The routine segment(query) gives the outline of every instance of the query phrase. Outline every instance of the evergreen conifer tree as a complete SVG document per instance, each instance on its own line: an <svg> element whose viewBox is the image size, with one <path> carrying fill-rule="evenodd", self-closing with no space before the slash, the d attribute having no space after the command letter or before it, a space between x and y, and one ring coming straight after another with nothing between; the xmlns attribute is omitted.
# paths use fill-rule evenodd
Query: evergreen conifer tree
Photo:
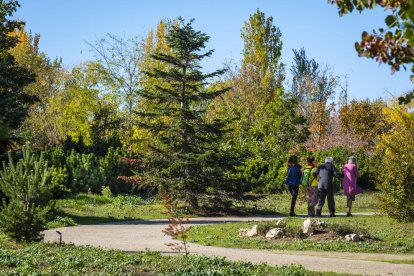
<svg viewBox="0 0 414 276"><path fill-rule="evenodd" d="M192 28L192 21L185 23L183 19L179 18L179 23L172 25L165 39L171 51L167 53L156 52L151 56L154 60L163 62L166 66L151 69L144 73L159 81L151 91L142 91L141 96L150 102L150 107L147 111L139 114L145 119L140 125L151 132L153 139L151 152L144 160L144 166L150 171L144 180L152 183L179 200L183 201L194 210L207 205L217 207L229 202L227 199L239 195L236 181L232 181L226 174L233 169L238 160L230 157L224 153L221 141L224 130L224 124L218 120L209 121L205 115L206 108L213 99L229 90L229 88L217 90L207 89L208 80L223 74L226 70L218 70L211 73L205 73L201 71L200 61L212 55L213 50L203 51L210 37L205 34Z"/></svg>
<svg viewBox="0 0 414 276"><path fill-rule="evenodd" d="M7 198L2 198L3 208L0 212L0 228L6 234L19 241L27 241L40 240L42 237L41 231L45 230L46 222L50 219L54 209L54 203L50 201L52 198L51 172L46 161L44 160L43 155L32 154L28 146L23 146L23 158L15 163L9 151L9 163L3 162L2 170L0 172L0 188L4 193Z"/></svg>

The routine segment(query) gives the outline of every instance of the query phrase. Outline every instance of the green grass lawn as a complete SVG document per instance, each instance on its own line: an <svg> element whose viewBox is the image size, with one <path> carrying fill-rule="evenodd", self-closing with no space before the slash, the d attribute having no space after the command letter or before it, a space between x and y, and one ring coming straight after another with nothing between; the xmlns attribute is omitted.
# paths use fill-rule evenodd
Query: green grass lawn
<svg viewBox="0 0 414 276"><path fill-rule="evenodd" d="M155 200L145 200L140 197L131 195L109 197L101 195L83 194L79 194L63 199L57 200L56 206L58 207L59 213L57 219L48 225L49 228L64 226L69 226L79 224L91 224L118 221L166 218L165 211L162 202ZM290 195L286 194L277 194L275 195L263 196L255 199L236 203L234 208L228 211L227 215L268 215L289 214ZM354 212L374 212L378 210L375 207L375 196L372 192L358 196L355 206ZM345 196L335 196L336 204L338 212L345 212ZM297 213L306 213L306 204L298 202L297 207ZM198 215L194 214L189 217L194 217Z"/></svg>
<svg viewBox="0 0 414 276"><path fill-rule="evenodd" d="M407 264L414 265L414 259L410 260L375 260L377 261L390 263L401 264Z"/></svg>
<svg viewBox="0 0 414 276"><path fill-rule="evenodd" d="M115 221L134 220L166 218L165 211L162 203L152 200L145 200L140 197L130 195L124 196L108 197L101 195L83 194L79 194L68 198L57 200L56 205L59 211L57 219L48 225L49 228L79 224L94 224Z"/></svg>
<svg viewBox="0 0 414 276"><path fill-rule="evenodd" d="M240 262L233 262L220 258L210 258L191 255L188 266L183 256L163 256L158 253L149 252L143 253L128 253L112 250L105 250L88 246L58 245L40 243L18 244L0 234L0 275L52 274L61 271L71 275L99 274L120 275L128 274L141 275L331 275L340 275L333 273L315 273L298 266L284 266L276 267ZM360 243L348 243L341 240L323 241L309 241L305 239L296 238L280 241L268 241L263 238L238 239L238 229L250 227L255 223L231 223L192 227L189 232L189 240L207 245L240 248L310 250L364 252L414 253L414 226L410 224L400 224L388 218L376 216L346 218L342 217L327 219L328 225L332 225L338 229L355 229L369 234L374 239ZM100 195L80 194L69 198L58 200L59 215L55 222L48 224L49 228L67 225L99 223L103 222L136 219L165 218L163 204L155 200L147 200L134 196L107 197ZM254 201L248 201L236 208L236 212L247 214L287 214L290 197L285 194L268 196ZM372 194L365 194L358 197L355 212L375 211ZM286 218L291 234L302 223L303 219L297 218ZM337 205L344 204L343 198L336 196ZM304 206L299 205L297 213L303 212ZM397 262L413 263L405 260Z"/></svg>
<svg viewBox="0 0 414 276"><path fill-rule="evenodd" d="M304 222L304 218L286 218L287 223L286 230L288 236L284 239L269 241L263 237L247 238L238 238L238 232L240 228L249 228L258 223L251 222L247 223L231 223L202 226L193 226L189 232L189 240L198 243L205 245L235 248L268 249L283 250L301 250L324 251L359 252L384 253L414 253L414 225L411 223L399 223L389 218L380 216L357 216L348 218L346 217L325 218L329 228L339 232L346 233L351 232L368 234L371 238L363 242L351 243L346 241L342 238L338 237L331 239L323 239L317 240L315 235L313 239L298 237L300 226Z"/></svg>
<svg viewBox="0 0 414 276"><path fill-rule="evenodd" d="M268 215L277 214L289 214L290 210L290 202L291 198L290 194L284 193L282 194L275 194L261 197L256 200L251 200L241 203L236 203L236 210L238 210L242 213L245 212L247 213ZM353 212L380 212L376 206L377 199L376 198L376 194L372 192L368 192L357 196L356 195L356 200L353 204ZM346 196L337 193L335 197L336 212L340 213L346 213ZM298 214L307 214L307 208L306 201L304 198L304 192L301 191L298 198L295 211ZM327 204L325 204L323 211L327 212Z"/></svg>
<svg viewBox="0 0 414 276"><path fill-rule="evenodd" d="M0 234L0 275L55 275L59 274L72 275L298 275L340 275L332 273L314 273L296 265L274 267L262 264L257 266L247 262L236 262L228 261L222 258L211 258L199 256L190 256L188 266L183 256L164 256L159 253L150 252L142 253L128 253L112 250L105 250L93 247L37 243L25 244L17 244L8 240Z"/></svg>

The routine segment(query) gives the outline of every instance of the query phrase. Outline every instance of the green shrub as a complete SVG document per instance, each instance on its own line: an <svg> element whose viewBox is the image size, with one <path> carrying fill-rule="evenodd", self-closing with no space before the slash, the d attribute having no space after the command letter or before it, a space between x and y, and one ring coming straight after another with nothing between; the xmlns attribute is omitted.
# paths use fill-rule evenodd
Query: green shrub
<svg viewBox="0 0 414 276"><path fill-rule="evenodd" d="M107 204L112 202L112 198L109 198L105 196L101 195L80 193L80 194L75 195L63 200L64 201L68 201L75 205L76 207L89 204L94 205L98 205Z"/></svg>
<svg viewBox="0 0 414 276"><path fill-rule="evenodd" d="M355 156L357 159L357 164L361 177L357 181L358 185L365 190L375 190L376 186L375 184L378 180L378 169L382 167L381 165L382 159L378 154L369 154L364 151L364 149L360 149L356 151L352 151L345 147L336 147L333 148L313 153L315 157L317 165L323 164L326 157L330 156L334 158L334 164L338 170L341 170L343 166L347 163L350 156ZM335 178L334 179L334 183L337 191L339 187L340 180ZM305 164L305 160L307 156L303 156L303 164Z"/></svg>
<svg viewBox="0 0 414 276"><path fill-rule="evenodd" d="M108 198L112 197L113 195L110 188L108 187L110 186L107 186L103 188L102 191L102 195Z"/></svg>
<svg viewBox="0 0 414 276"><path fill-rule="evenodd" d="M84 193L88 192L97 193L101 193L102 187L106 182L106 174L104 170L100 165L99 160L94 154L78 154L73 149L69 155L66 159L66 166L68 170L69 176L69 185L72 192L75 193L83 192Z"/></svg>
<svg viewBox="0 0 414 276"><path fill-rule="evenodd" d="M52 192L51 177L51 171L47 163L44 159L43 154L39 156L32 153L29 147L25 146L23 148L23 158L21 159L15 164L10 151L8 155L9 159L7 163L3 161L3 169L0 173L0 188L9 200L24 202L26 208L29 208L32 204L46 206L53 196Z"/></svg>
<svg viewBox="0 0 414 276"><path fill-rule="evenodd" d="M114 197L112 201L113 206L117 208L128 207L133 207L146 204L146 201L140 197L139 196L129 195L119 195L115 197Z"/></svg>
<svg viewBox="0 0 414 276"><path fill-rule="evenodd" d="M122 154L121 149L117 149L109 148L106 155L101 157L93 153L79 153L74 150L70 151L65 151L61 148L55 147L53 148L47 148L42 152L52 168L52 182L55 187L53 193L55 198L59 198L69 192L75 193L84 192L100 193L103 186L109 186L113 194L124 193L131 193L133 188L132 186L116 178L120 175L128 175L130 171L127 165L121 162L121 158Z"/></svg>
<svg viewBox="0 0 414 276"><path fill-rule="evenodd" d="M64 227L77 225L77 224L72 218L64 216L56 216L56 218L52 221L50 221L47 225L48 228L51 228Z"/></svg>
<svg viewBox="0 0 414 276"><path fill-rule="evenodd" d="M389 126L389 130L381 135L378 144L378 154L384 156L382 166L378 173L380 178L379 185L381 191L379 203L381 210L386 214L400 221L407 222L414 222L414 138L414 114L413 110L414 106L414 102L409 105L400 105L396 103L384 109L384 115L386 115L386 121Z"/></svg>
<svg viewBox="0 0 414 276"><path fill-rule="evenodd" d="M276 157L272 156L268 159L254 158L246 160L240 168L240 172L238 174L239 178L243 179L244 186L244 191L252 191L258 193L269 193L280 192L284 190L284 183L286 176L286 164L287 157L283 156L278 156Z"/></svg>
<svg viewBox="0 0 414 276"><path fill-rule="evenodd" d="M50 219L54 208L54 204L49 202L52 197L51 172L46 161L45 163L42 153L40 156L32 154L28 146L23 146L23 157L15 164L9 151L9 163L3 162L3 169L0 173L0 188L9 200L9 204L3 198L3 208L0 213L0 229L9 236L18 241L28 241L39 240L42 238L41 233L45 228L46 222Z"/></svg>
<svg viewBox="0 0 414 276"><path fill-rule="evenodd" d="M45 148L45 150L43 152L45 159L48 160L49 165L53 167L64 167L66 163L66 154L64 150L62 148L58 147L55 147L51 148Z"/></svg>
<svg viewBox="0 0 414 276"><path fill-rule="evenodd" d="M46 229L46 223L51 218L51 214L54 206L52 205L46 207L31 205L27 210L23 202L19 201L11 201L8 205L4 199L3 202L3 208L0 214L0 229L8 236L17 241L40 241L43 237L42 231Z"/></svg>
<svg viewBox="0 0 414 276"><path fill-rule="evenodd" d="M134 188L131 184L125 182L117 178L119 176L131 176L131 171L129 166L121 161L122 154L121 149L117 149L109 148L107 154L101 158L99 162L101 167L105 173L106 183L110 189L113 194L126 193L132 193Z"/></svg>
<svg viewBox="0 0 414 276"><path fill-rule="evenodd" d="M70 192L70 190L67 186L68 180L68 176L67 169L63 167L52 167L50 168L51 172L51 188L53 196L53 198L60 198L64 195Z"/></svg>

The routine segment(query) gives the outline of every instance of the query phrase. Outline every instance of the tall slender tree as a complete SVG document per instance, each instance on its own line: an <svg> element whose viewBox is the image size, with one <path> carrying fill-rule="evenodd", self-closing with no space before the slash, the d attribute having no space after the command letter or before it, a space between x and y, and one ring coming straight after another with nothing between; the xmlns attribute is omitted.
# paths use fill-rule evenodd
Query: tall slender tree
<svg viewBox="0 0 414 276"><path fill-rule="evenodd" d="M224 80L216 84L217 88L227 85L232 85L232 91L215 100L215 105L211 107L210 112L220 118L233 119L229 124L233 130L226 135L227 142L234 146L245 158L243 165L239 167L238 176L242 178L246 188L264 191L273 191L278 189L283 180L280 168L284 165L286 156L298 141L303 141L306 131L303 127L304 121L296 110L297 104L291 95L285 92L282 84L284 80L284 65L281 61L282 46L281 33L278 27L274 23L273 17L268 17L258 9L244 24L241 31L241 36L244 40L243 59L240 68L229 70Z"/></svg>
<svg viewBox="0 0 414 276"><path fill-rule="evenodd" d="M310 132L311 132L310 143L310 147L313 148L321 143L329 125L330 113L334 109L334 105L328 101L334 97L336 88L338 84L338 79L332 72L328 66L324 68L320 68L320 65L313 59L307 57L304 49L302 48L299 50L293 50L294 54L294 62L292 63L291 70L293 77L291 90L292 96L297 99L300 113L307 118Z"/></svg>
<svg viewBox="0 0 414 276"><path fill-rule="evenodd" d="M248 20L244 24L241 31L241 36L244 42L243 54L243 58L239 77L237 81L241 86L242 106L248 109L243 111L249 123L257 122L256 113L262 106L280 95L275 95L281 86L284 79L284 66L281 62L281 52L283 44L281 38L282 35L278 27L274 26L273 17L268 17L258 9L255 13L251 14Z"/></svg>
<svg viewBox="0 0 414 276"><path fill-rule="evenodd" d="M209 80L223 74L225 70L219 70L209 73L201 72L200 61L212 55L213 50L203 51L210 37L205 34L192 28L192 19L188 24L180 17L177 24L172 25L166 37L167 44L171 50L169 53L157 52L150 57L169 66L155 67L151 70L146 72L147 75L160 81L155 82L155 89L140 92L141 96L151 102L150 109L138 114L147 119L142 122L141 126L149 130L152 134L153 139L151 155L146 157L144 162L150 171L149 175L145 178L147 182L153 183L187 203L189 207L196 209L203 205L218 203L227 196L235 196L235 183L226 177L226 173L233 165L231 160L226 160L226 156L220 153L220 144L223 133L223 124L219 120L207 121L205 114L205 103L226 92L229 88L214 90L206 89Z"/></svg>
<svg viewBox="0 0 414 276"><path fill-rule="evenodd" d="M134 134L134 127L136 123L135 112L139 102L139 91L141 88L140 76L141 78L140 67L142 60L143 50L142 39L139 37L126 38L115 35L108 34L103 38L97 40L93 43L88 43L96 55L96 61L94 68L100 76L101 91L113 94L118 96L120 101L119 107L122 120L121 123L122 130L120 135L123 143L128 145L127 149L130 155L133 150L133 145L135 141Z"/></svg>

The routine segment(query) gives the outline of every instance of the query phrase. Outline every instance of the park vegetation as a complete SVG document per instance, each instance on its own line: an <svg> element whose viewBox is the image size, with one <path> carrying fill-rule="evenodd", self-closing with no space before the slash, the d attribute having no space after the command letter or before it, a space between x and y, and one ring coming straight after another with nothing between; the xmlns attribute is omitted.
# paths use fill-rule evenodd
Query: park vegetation
<svg viewBox="0 0 414 276"><path fill-rule="evenodd" d="M158 252L130 253L84 246L62 245L38 243L26 244L16 244L11 242L4 244L3 237L0 236L0 241L3 245L0 249L0 270L3 275L44 275L57 274L58 270L70 275L195 275L295 275L299 276L326 275L337 275L332 273L320 273L312 272L296 265L271 266L264 264L253 264L249 262L235 262L219 258L211 258L203 256L189 256L188 263L183 256L165 256Z"/></svg>
<svg viewBox="0 0 414 276"><path fill-rule="evenodd" d="M357 156L361 176L358 184L365 189L379 191L378 203L382 212L401 221L414 222L414 138L414 124L413 103L380 99L353 100L348 98L348 80L336 75L331 68L308 56L306 50L297 46L292 64L282 64L283 35L273 19L257 9L240 28L244 46L241 60L225 64L223 69L207 72L201 67L215 51L208 48L209 35L193 28L193 20L187 21L181 18L163 19L143 38L136 37L124 38L110 34L89 44L96 57L67 69L61 59L52 59L39 50L40 34L34 34L24 28L24 22L13 20L13 14L19 6L16 0L0 1L0 159L3 163L0 169L0 226L3 232L18 240L39 240L48 222L59 214L54 201L60 198L62 207L68 198L87 198L91 194L102 195L106 204L116 204L116 196L141 196L143 202L166 193L174 199L174 207L189 214L206 214L225 212L243 203L247 196L283 192L287 156L295 154L304 159L312 153L320 164L326 156L333 156L339 168L352 155ZM387 18L387 24L405 26L406 13L400 12L396 18ZM342 14L352 10L342 1L337 1ZM394 33L412 39L412 28L407 26L406 34ZM400 64L413 62L397 55L396 59ZM367 55L365 46L359 45L358 51ZM286 71L291 71L292 79L286 82ZM392 69L399 70L398 63L393 62ZM363 37L371 43L375 38Z"/></svg>
<svg viewBox="0 0 414 276"><path fill-rule="evenodd" d="M268 240L264 236L268 230L275 227L275 221L249 222L242 222L210 225L204 226L193 226L188 233L187 239L191 242L195 242L203 245L233 248L263 249L270 250L326 251L349 252L383 253L398 254L414 254L414 230L411 223L396 223L393 219L380 216L361 216L350 219L346 218L331 218L325 221L327 225L326 229L316 232L312 236L304 235L301 229L304 220L300 218L285 218L286 225L283 239ZM238 236L239 229L246 228L250 228L257 224L259 233L263 235L250 238L242 237ZM355 233L364 236L364 240L359 242L349 242L344 239L344 235ZM407 261L412 261L411 255L407 255Z"/></svg>

